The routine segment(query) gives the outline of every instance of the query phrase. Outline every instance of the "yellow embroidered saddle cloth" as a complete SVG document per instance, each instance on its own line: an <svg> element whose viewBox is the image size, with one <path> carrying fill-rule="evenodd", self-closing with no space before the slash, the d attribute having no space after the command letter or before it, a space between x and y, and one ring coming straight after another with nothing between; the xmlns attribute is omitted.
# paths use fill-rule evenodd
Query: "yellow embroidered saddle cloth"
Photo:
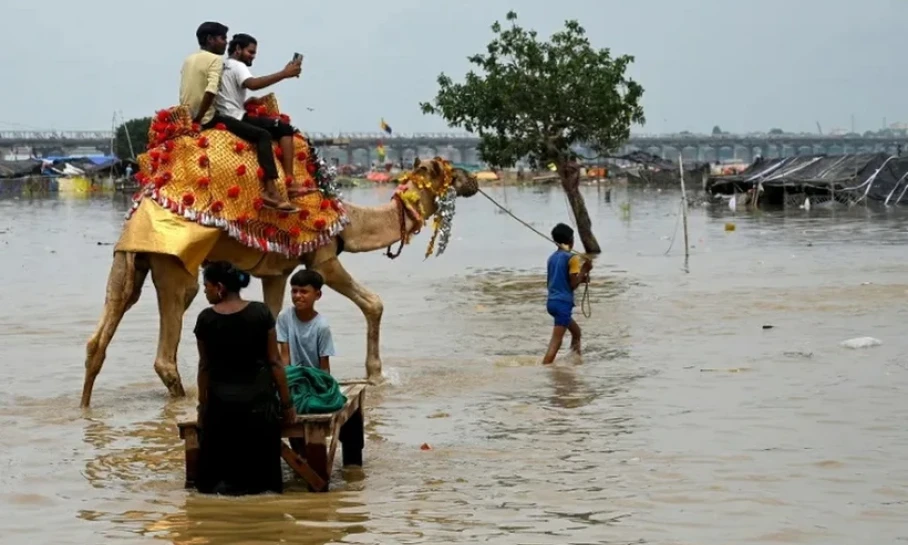
<svg viewBox="0 0 908 545"><path fill-rule="evenodd" d="M288 257L297 257L329 243L349 222L342 204L332 192L332 174L308 140L298 133L294 137L293 179L297 185L311 190L291 201L298 212L287 212L265 207L261 197L263 172L257 161L253 146L230 133L222 126L204 130L192 123L187 107L178 106L157 112L150 126L148 151L138 156L140 170L136 176L142 186L136 195L127 222L144 199L150 199L174 214L204 226L219 228L246 246L263 251L280 253ZM250 114L290 119L280 113L273 95L268 95L262 104L255 107ZM281 164L281 149L275 145L275 157L281 180L287 180ZM287 196L286 183L277 183L282 198Z"/></svg>

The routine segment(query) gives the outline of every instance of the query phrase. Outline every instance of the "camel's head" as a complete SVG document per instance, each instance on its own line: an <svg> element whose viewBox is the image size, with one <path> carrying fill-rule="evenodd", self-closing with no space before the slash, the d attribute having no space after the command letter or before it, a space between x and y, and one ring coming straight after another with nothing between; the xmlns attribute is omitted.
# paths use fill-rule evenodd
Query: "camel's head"
<svg viewBox="0 0 908 545"><path fill-rule="evenodd" d="M426 255L430 255L436 239L439 238L437 256L443 252L448 240L454 213L454 202L457 196L470 197L478 192L478 183L475 177L463 169L454 169L450 162L439 157L423 162L417 158L414 162L413 170L399 177L400 185L397 195L413 215L417 216L420 223L434 215L434 234Z"/></svg>

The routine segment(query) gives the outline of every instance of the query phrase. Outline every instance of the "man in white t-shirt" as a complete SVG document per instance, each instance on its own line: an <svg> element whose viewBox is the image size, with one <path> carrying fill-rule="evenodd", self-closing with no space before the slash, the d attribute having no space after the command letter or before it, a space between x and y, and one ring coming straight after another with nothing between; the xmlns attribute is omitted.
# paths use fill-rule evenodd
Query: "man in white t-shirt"
<svg viewBox="0 0 908 545"><path fill-rule="evenodd" d="M282 200L274 184L278 174L271 143L273 139L278 141L282 151L282 164L288 181L292 182L293 162L294 155L292 138L297 129L280 120L261 117L251 117L246 114L247 90L260 90L286 79L299 76L301 69L301 61L291 61L280 72L260 77L254 77L249 69L257 54L257 40L248 34L235 34L228 45L228 58L225 62L215 103L216 114L210 125L221 123L233 134L255 146L259 163L264 172L264 186L263 199L266 205L286 211L295 210L290 203ZM291 195L299 191L295 186Z"/></svg>

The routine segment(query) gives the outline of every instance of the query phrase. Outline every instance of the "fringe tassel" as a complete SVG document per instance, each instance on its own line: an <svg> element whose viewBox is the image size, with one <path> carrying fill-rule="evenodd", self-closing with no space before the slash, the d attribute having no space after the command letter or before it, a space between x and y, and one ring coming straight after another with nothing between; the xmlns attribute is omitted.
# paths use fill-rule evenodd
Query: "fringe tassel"
<svg viewBox="0 0 908 545"><path fill-rule="evenodd" d="M227 220L209 213L196 211L162 195L159 190L153 186L139 191L133 198L133 203L126 215L125 220L131 219L143 199L148 198L175 214L206 227L217 227L245 246L265 252L279 254L291 259L300 257L330 243L351 221L342 206L338 206L338 219L316 235L316 240L303 243L289 240L289 236L281 231L278 235L283 241L269 240L262 234L252 234L254 230L243 226L240 222Z"/></svg>

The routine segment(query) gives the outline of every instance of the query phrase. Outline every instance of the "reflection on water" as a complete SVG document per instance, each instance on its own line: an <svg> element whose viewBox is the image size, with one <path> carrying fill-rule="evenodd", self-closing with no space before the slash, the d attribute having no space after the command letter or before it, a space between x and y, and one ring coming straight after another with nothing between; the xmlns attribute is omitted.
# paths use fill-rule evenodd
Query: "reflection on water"
<svg viewBox="0 0 908 545"><path fill-rule="evenodd" d="M419 237L393 262L379 255L344 255L349 270L385 298L383 353L388 385L367 392L365 469L335 469L331 493L310 495L285 467L288 492L281 496L221 499L184 491L183 454L175 423L194 409L195 358L187 319L179 364L190 398L170 401L152 369L158 319L151 285L123 321L108 352L90 412L77 409L85 341L99 317L111 250L128 203L123 198L0 200L0 253L3 257L0 388L0 528L5 542L226 544L231 543L863 543L908 540L908 447L904 321L908 292L903 245L908 241L908 214L900 209L843 208L737 214L723 207L695 207L690 211L691 273L683 273L678 239L668 257L664 255L676 231L677 194L614 190L609 204L592 188L586 196L605 254L597 259L590 291L592 317L577 317L584 333L582 361L564 355L550 368L538 365L552 329L544 308L546 243L480 198L459 203L451 245L443 258L422 261L426 236ZM332 366L340 378L363 375L364 323L353 304L328 291L319 304L332 323L340 352ZM569 217L559 190L508 188L508 206L543 232ZM838 342L869 334L884 343L867 351L842 349ZM352 190L356 202L387 202L394 188ZM198 297L188 313L195 316L206 304ZM257 284L247 296L261 298Z"/></svg>

